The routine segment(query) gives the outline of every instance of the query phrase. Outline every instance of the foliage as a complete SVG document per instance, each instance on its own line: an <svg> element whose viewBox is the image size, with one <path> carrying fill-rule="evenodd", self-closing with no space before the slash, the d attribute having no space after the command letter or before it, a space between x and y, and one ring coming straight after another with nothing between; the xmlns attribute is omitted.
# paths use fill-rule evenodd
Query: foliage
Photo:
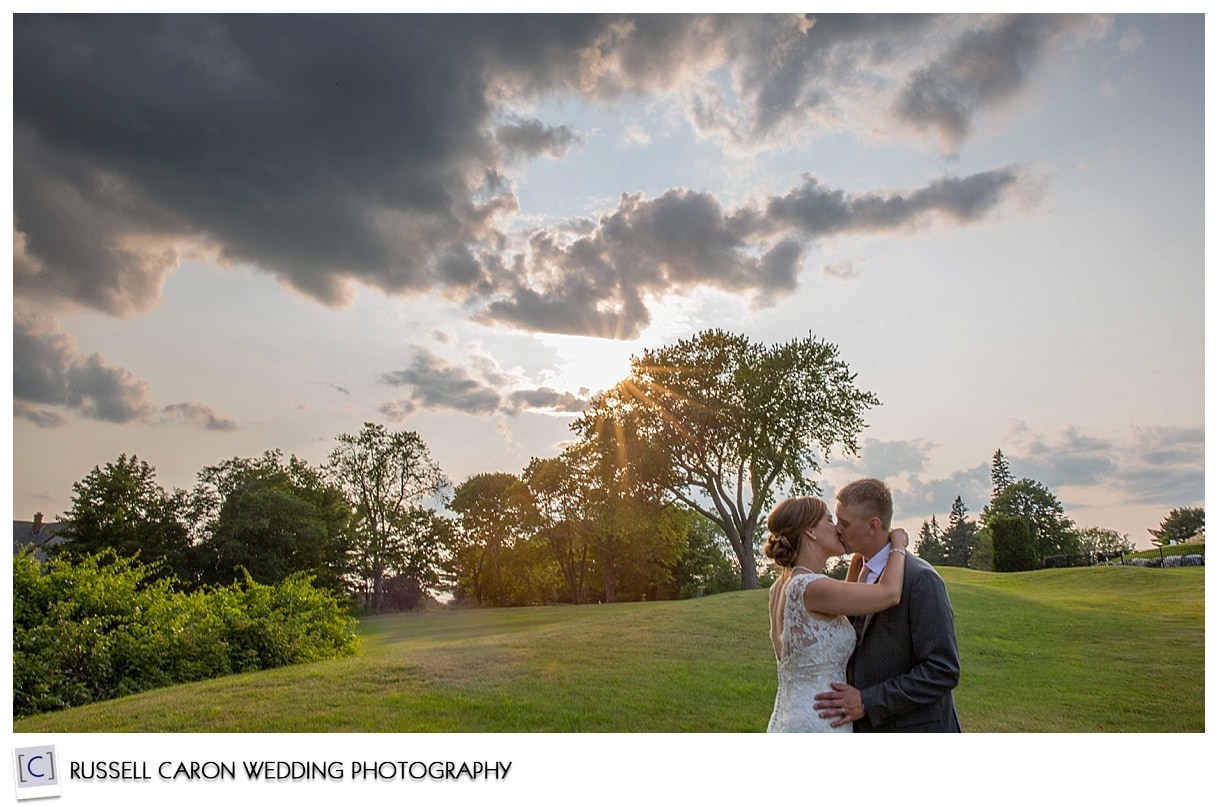
<svg viewBox="0 0 1218 807"><path fill-rule="evenodd" d="M1159 529L1147 529L1153 537L1153 543L1158 546L1186 541L1204 531L1204 508L1198 507L1186 507L1184 508L1174 508L1161 523Z"/></svg>
<svg viewBox="0 0 1218 807"><path fill-rule="evenodd" d="M13 706L16 717L117 697L171 684L352 654L357 646L354 625L332 593L314 588L306 575L293 575L277 586L260 585L249 578L227 587L187 592L175 591L172 579L154 577L155 568L108 550L96 555L56 557L45 570L28 551L14 558Z"/></svg>
<svg viewBox="0 0 1218 807"><path fill-rule="evenodd" d="M1135 551L1135 546L1128 536L1112 529L1097 527L1087 527L1076 531L1082 552L1086 554L1107 553L1131 553Z"/></svg>
<svg viewBox="0 0 1218 807"><path fill-rule="evenodd" d="M677 500L714 521L727 537L738 560L743 588L757 588L757 524L784 485L797 493L817 494L819 487L808 477L819 471L821 459L837 444L847 453L857 453L856 437L864 426L863 413L880 402L872 393L856 389L848 365L837 357L837 347L811 337L769 347L720 330L710 330L631 359L631 374L597 399L571 427L585 439L608 433L625 436L623 462L659 484Z"/></svg>
<svg viewBox="0 0 1218 807"><path fill-rule="evenodd" d="M1035 544L1028 522L1021 516L996 513L987 520L987 529L992 535L994 572L1014 572L1032 570L1040 567L1040 562L1037 556Z"/></svg>
<svg viewBox="0 0 1218 807"><path fill-rule="evenodd" d="M994 549L992 533L986 527L978 530L977 540L969 560L968 567L975 570L984 571L994 571Z"/></svg>
<svg viewBox="0 0 1218 807"><path fill-rule="evenodd" d="M993 516L999 514L1022 517L1027 523L1032 534L1037 560L1041 561L1050 556L1080 554L1080 546L1077 537L1073 531L1073 522L1064 515L1064 508L1055 495L1039 482L1025 478L1009 485L991 501L983 512L983 520L988 527ZM995 534L995 552L998 553L997 538Z"/></svg>
<svg viewBox="0 0 1218 807"><path fill-rule="evenodd" d="M924 521L920 529L918 542L915 549L916 554L925 561L935 566L946 565L947 557L947 549L943 541L941 531L933 514L930 521Z"/></svg>
<svg viewBox="0 0 1218 807"><path fill-rule="evenodd" d="M697 512L683 508L674 508L674 515L683 519L684 547L680 557L672 570L671 579L664 599L684 599L697 596L711 595L739 589L740 579L731 548L722 532L714 522Z"/></svg>
<svg viewBox="0 0 1218 807"><path fill-rule="evenodd" d="M516 564L513 555L523 552L525 543L538 527L540 518L528 487L515 475L508 473L486 473L473 476L456 488L450 508L457 514L455 525L460 543L454 554L458 582L478 604L508 605L518 599L519 593L510 592L512 580L505 577L505 571Z"/></svg>
<svg viewBox="0 0 1218 807"><path fill-rule="evenodd" d="M561 595L561 601L579 605L587 601L587 584L592 565L592 545L586 525L586 508L589 491L581 481L577 450L570 446L559 457L543 459L533 458L523 473L523 480L532 495L539 523L535 539L558 567L565 593Z"/></svg>
<svg viewBox="0 0 1218 807"><path fill-rule="evenodd" d="M963 567L967 567L977 542L977 528L976 523L965 518L967 510L960 496L957 496L953 504L948 527L942 537L945 550L944 565Z"/></svg>
<svg viewBox="0 0 1218 807"><path fill-rule="evenodd" d="M387 573L407 574L426 587L439 587L442 576L442 565L451 543L452 533L446 521L424 506L426 500L441 499L449 484L419 435L413 431L390 432L381 424L366 423L358 435L343 433L337 437L338 446L331 452L326 467L331 479L346 495L356 514L356 526L352 541L356 575L371 584L370 603L373 610L381 610L384 598L384 583Z"/></svg>
<svg viewBox="0 0 1218 807"><path fill-rule="evenodd" d="M1002 453L1001 449L997 449L992 458L991 475L992 487L991 498L997 497L1010 485L1015 481L1010 471L1008 462Z"/></svg>
<svg viewBox="0 0 1218 807"><path fill-rule="evenodd" d="M196 547L202 583L225 585L242 579L246 574L259 583L276 584L301 571L314 577L316 584L344 597L347 593L346 580L353 514L340 489L325 481L321 472L294 456L285 464L279 451L269 451L257 459L235 458L203 469L193 494L201 539Z"/></svg>
<svg viewBox="0 0 1218 807"><path fill-rule="evenodd" d="M187 500L185 491L168 492L155 482L155 468L133 456L123 454L114 462L95 467L84 479L73 484L72 504L65 516L66 526L60 534L66 542L54 548L53 554L89 555L112 549L117 557L139 557L148 563L156 562L157 574L189 579L193 574Z"/></svg>

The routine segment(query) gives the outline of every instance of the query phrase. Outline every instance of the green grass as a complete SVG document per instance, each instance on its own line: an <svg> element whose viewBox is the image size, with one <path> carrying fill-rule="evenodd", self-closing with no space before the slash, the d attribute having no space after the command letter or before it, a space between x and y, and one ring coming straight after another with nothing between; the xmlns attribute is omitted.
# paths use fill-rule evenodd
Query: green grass
<svg viewBox="0 0 1218 807"><path fill-rule="evenodd" d="M364 642L360 656L184 685L14 722L18 732L763 732L773 703L776 673L767 635L766 592L752 591L674 602L437 612L372 617L360 623ZM962 661L962 679L956 695L965 730L987 732L1204 732L1204 568L1093 567L1001 575L954 568L941 570L954 604Z"/></svg>

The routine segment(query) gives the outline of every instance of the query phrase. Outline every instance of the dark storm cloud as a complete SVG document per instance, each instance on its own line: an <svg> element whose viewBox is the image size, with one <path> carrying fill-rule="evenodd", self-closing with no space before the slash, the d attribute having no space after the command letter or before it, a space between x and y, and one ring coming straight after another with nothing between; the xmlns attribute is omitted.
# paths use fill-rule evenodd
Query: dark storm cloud
<svg viewBox="0 0 1218 807"><path fill-rule="evenodd" d="M570 413L582 411L587 402L569 393L562 393L547 387L532 389L513 389L518 385L516 379L503 372L488 359L472 357L466 365L455 364L424 349L414 349L407 368L383 374L381 383L405 389L405 397L382 405L379 411L397 422L419 409L448 410L472 414L515 414L523 410Z"/></svg>
<svg viewBox="0 0 1218 807"><path fill-rule="evenodd" d="M736 115L734 141L749 145L781 141L788 124L815 131L821 107L834 107L846 126L870 126L841 112L844 99L897 86L903 58L923 68L909 80L909 94L935 98L955 87L972 88L959 120L1009 96L1033 74L1045 48L1036 44L1081 23L978 17L949 51L935 48L964 25L954 18L865 16L533 15L19 16L14 19L14 295L126 316L157 303L166 277L187 250L260 269L328 306L342 304L356 283L391 294L440 292L465 303L481 318L525 328L626 337L650 321L646 297L705 287L751 294L757 303L795 289L807 240L842 231L892 232L932 213L967 222L994 207L1014 179L1003 170L938 183L904 194L851 194L809 185L774 203L775 210L725 211L710 193L674 189L649 200L627 195L584 239L544 241L564 225L534 235L530 255L506 255L512 215L519 209L506 164L543 156L561 158L584 137L563 123L519 117L518 109L570 95L605 104L641 97L708 111L699 127L717 132L719 113ZM996 46L1021 69L1004 83L970 62L977 41ZM739 90L730 100L714 95L715 76L727 76ZM906 112L920 126L939 118Z"/></svg>
<svg viewBox="0 0 1218 807"><path fill-rule="evenodd" d="M37 318L19 311L14 317L13 358L13 384L14 414L43 427L66 426L67 420L57 409L66 409L85 417L114 423L155 422L159 411L151 402L148 383L124 368L109 365L100 353L82 354L71 336L58 331L58 323L53 319ZM232 430L237 426L205 404L189 402L164 407L159 413L172 422L181 422L213 430Z"/></svg>

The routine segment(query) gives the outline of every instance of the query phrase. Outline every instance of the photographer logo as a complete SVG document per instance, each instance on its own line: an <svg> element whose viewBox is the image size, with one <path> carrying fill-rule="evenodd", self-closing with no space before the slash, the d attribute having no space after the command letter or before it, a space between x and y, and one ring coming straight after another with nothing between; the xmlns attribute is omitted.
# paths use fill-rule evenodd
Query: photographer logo
<svg viewBox="0 0 1218 807"><path fill-rule="evenodd" d="M16 799L21 800L60 796L59 769L59 761L54 745L14 749Z"/></svg>

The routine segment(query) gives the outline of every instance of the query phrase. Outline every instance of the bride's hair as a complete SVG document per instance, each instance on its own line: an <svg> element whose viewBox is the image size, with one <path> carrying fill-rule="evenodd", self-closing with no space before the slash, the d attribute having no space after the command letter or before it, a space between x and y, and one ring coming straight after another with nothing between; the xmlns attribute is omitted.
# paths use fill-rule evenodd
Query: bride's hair
<svg viewBox="0 0 1218 807"><path fill-rule="evenodd" d="M815 526L828 514L828 507L821 499L813 497L792 497L779 502L772 510L767 518L766 525L770 534L764 547L764 554L785 569L794 565L804 531Z"/></svg>

